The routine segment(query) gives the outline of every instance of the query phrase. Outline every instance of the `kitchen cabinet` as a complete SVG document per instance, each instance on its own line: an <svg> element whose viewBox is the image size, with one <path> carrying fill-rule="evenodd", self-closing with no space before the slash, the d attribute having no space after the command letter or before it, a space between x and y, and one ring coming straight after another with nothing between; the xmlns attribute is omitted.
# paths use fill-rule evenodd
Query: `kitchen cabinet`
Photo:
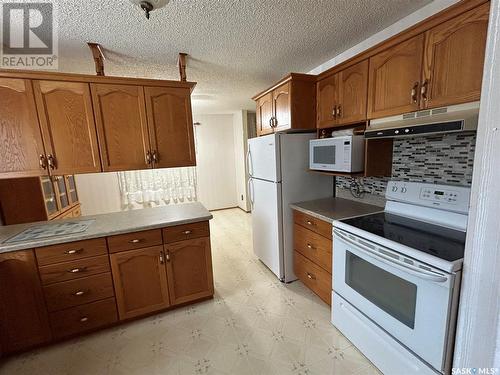
<svg viewBox="0 0 500 375"><path fill-rule="evenodd" d="M191 111L190 90L162 87L144 87L146 107L149 134L151 155L154 168L161 168L191 166L196 165L192 115Z"/></svg>
<svg viewBox="0 0 500 375"><path fill-rule="evenodd" d="M49 341L51 337L49 322L37 269L35 257L32 250L27 250L1 254L0 255L0 344L4 353L8 353L23 350Z"/></svg>
<svg viewBox="0 0 500 375"><path fill-rule="evenodd" d="M0 215L5 225L7 225L80 216L80 205L73 175L68 176L51 176L5 179L0 179Z"/></svg>
<svg viewBox="0 0 500 375"><path fill-rule="evenodd" d="M303 74L292 73L272 87L253 97L256 103L256 115L257 135L259 136L287 130L306 130L315 128L316 106L316 101L315 76Z"/></svg>
<svg viewBox="0 0 500 375"><path fill-rule="evenodd" d="M49 81L35 80L33 82L38 114L41 126L48 166L52 174L62 175L72 173L81 173L100 172L101 164L98 150L97 137L90 92L88 83L56 81Z"/></svg>
<svg viewBox="0 0 500 375"><path fill-rule="evenodd" d="M368 108L368 118L373 119L373 118L389 116L418 110L420 102L420 83L424 45L424 35L421 34L406 41L396 45L370 58L369 63Z"/></svg>
<svg viewBox="0 0 500 375"><path fill-rule="evenodd" d="M165 245L165 251L167 259L166 265L167 267L168 285L171 303L174 305L180 304L206 297L212 296L214 292L210 243L210 239L207 237L176 242Z"/></svg>
<svg viewBox="0 0 500 375"><path fill-rule="evenodd" d="M91 84L93 102L95 110L95 116L99 137L99 141L103 170L110 171L130 170L152 168L152 161L150 150L145 107L144 90L142 86L103 84Z"/></svg>
<svg viewBox="0 0 500 375"><path fill-rule="evenodd" d="M367 92L368 80L368 61L364 60L318 82L317 87L317 128L326 128L360 122L366 121Z"/></svg>
<svg viewBox="0 0 500 375"><path fill-rule="evenodd" d="M170 304L165 266L166 257L162 245L132 250L116 253L110 255L112 271L120 320L127 319L164 309L170 306Z"/></svg>
<svg viewBox="0 0 500 375"><path fill-rule="evenodd" d="M479 100L481 91L482 78L489 13L489 2L460 15L431 29L425 33L425 50L422 76L421 103L421 108L431 108Z"/></svg>
<svg viewBox="0 0 500 375"><path fill-rule="evenodd" d="M39 125L31 81L26 79L0 78L0 138L2 142L0 149L0 176L9 178L20 177L46 175L45 152Z"/></svg>

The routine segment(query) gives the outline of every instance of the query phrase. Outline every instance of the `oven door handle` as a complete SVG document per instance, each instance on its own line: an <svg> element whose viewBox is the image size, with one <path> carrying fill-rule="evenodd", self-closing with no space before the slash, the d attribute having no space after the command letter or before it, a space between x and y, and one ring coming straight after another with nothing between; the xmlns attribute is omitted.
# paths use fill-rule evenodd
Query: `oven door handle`
<svg viewBox="0 0 500 375"><path fill-rule="evenodd" d="M444 282L449 279L444 275L436 272L430 271L426 271L414 266L395 260L388 256L383 254L376 250L368 247L347 237L337 229L333 230L335 236L340 240L345 243L353 246L361 250L365 253L375 258L384 263L394 267L403 271L414 275L421 278L437 282Z"/></svg>

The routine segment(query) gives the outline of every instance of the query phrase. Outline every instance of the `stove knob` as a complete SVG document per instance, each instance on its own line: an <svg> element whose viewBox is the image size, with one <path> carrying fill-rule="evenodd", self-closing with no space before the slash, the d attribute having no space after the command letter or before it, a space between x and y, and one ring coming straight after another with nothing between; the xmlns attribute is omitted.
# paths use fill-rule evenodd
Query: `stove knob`
<svg viewBox="0 0 500 375"><path fill-rule="evenodd" d="M404 133L408 133L411 131L408 129L403 130L406 132Z"/></svg>
<svg viewBox="0 0 500 375"><path fill-rule="evenodd" d="M401 193L406 193L407 192L407 188L405 187L404 186L401 190Z"/></svg>
<svg viewBox="0 0 500 375"><path fill-rule="evenodd" d="M398 191L398 187L397 186L393 186L392 189L393 192L397 192Z"/></svg>
<svg viewBox="0 0 500 375"><path fill-rule="evenodd" d="M395 130L394 134L395 132L395 134L399 134L399 130Z"/></svg>

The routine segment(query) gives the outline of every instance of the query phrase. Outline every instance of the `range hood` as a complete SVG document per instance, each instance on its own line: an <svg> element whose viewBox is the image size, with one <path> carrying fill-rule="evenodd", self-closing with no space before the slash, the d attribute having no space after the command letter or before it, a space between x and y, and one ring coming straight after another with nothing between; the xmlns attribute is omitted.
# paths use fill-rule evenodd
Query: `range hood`
<svg viewBox="0 0 500 375"><path fill-rule="evenodd" d="M371 120L369 125L365 133L365 138L391 138L415 136L420 135L446 133L468 131L474 131L477 129L479 109L479 101L440 108L419 111L383 118Z"/></svg>

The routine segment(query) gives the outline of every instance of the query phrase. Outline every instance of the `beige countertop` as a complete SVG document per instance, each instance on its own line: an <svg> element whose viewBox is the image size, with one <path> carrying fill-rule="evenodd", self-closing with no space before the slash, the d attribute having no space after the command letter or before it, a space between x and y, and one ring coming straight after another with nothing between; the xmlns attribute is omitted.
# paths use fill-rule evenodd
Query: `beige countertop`
<svg viewBox="0 0 500 375"><path fill-rule="evenodd" d="M343 219L351 217L369 214L377 212L383 211L383 207L359 202L342 198L325 198L316 200L294 203L290 205L291 208L309 215L321 220L331 223L335 220Z"/></svg>
<svg viewBox="0 0 500 375"><path fill-rule="evenodd" d="M63 235L19 242L14 242L6 243L5 241L17 234L30 227L41 225L47 225L56 222L41 222L21 224L5 226L0 226L0 253L33 248L37 247L83 240L139 231L210 220L212 216L208 210L199 202L184 204L117 212L113 213L80 217L80 218L57 220L57 223L62 222L85 220L93 220L87 230L83 232L67 235Z"/></svg>

